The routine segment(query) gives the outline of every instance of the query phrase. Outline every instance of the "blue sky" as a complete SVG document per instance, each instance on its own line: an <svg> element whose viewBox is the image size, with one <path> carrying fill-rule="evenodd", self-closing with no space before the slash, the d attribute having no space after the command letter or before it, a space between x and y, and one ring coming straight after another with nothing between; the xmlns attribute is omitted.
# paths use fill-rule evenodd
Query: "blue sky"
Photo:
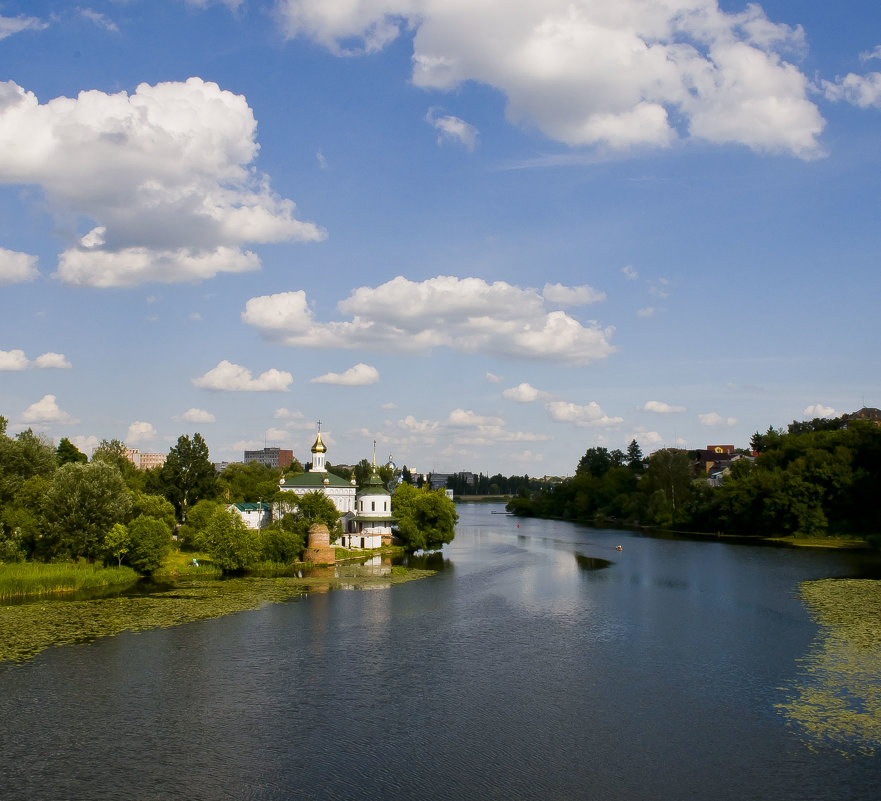
<svg viewBox="0 0 881 801"><path fill-rule="evenodd" d="M354 462L377 451L416 470L569 474L588 446L623 448L635 437L646 453L664 446L746 445L753 431L880 404L878 345L881 131L881 11L876 2L751 4L705 0L536 1L490 0L121 0L83 4L5 0L0 6L0 407L13 432L30 426L56 439L67 435L87 453L102 438L118 438L143 451L167 451L181 433L202 432L215 459L240 460L244 448L278 444L306 460L319 417L331 462Z"/></svg>

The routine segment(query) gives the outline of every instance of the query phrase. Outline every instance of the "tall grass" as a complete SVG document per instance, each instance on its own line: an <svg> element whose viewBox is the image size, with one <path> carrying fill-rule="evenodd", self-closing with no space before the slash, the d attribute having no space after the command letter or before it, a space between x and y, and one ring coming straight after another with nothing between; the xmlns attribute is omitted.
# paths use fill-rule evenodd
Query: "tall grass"
<svg viewBox="0 0 881 801"><path fill-rule="evenodd" d="M87 563L69 563L49 564L30 562L0 564L0 599L59 593L130 583L138 579L138 574L130 567L104 567Z"/></svg>

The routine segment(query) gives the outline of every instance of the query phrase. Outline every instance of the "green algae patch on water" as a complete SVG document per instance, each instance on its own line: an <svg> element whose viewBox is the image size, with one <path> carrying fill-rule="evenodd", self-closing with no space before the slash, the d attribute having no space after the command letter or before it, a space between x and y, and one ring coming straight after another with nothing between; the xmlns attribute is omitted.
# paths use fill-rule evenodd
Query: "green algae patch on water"
<svg viewBox="0 0 881 801"><path fill-rule="evenodd" d="M182 581L149 594L120 596L95 600L56 600L6 606L0 606L0 661L26 661L50 646L91 642L99 637L112 636L125 631L141 631L153 628L176 626L297 599L315 592L326 592L333 589L378 589L435 574L428 570L393 569L385 575L346 575L338 579L332 567L329 572L301 577L244 577L219 580L200 580Z"/></svg>
<svg viewBox="0 0 881 801"><path fill-rule="evenodd" d="M873 756L881 751L881 581L855 579L828 579L800 584L800 594L820 630L810 652L800 661L802 670L786 701L778 706L794 730L812 748L828 747L843 754Z"/></svg>

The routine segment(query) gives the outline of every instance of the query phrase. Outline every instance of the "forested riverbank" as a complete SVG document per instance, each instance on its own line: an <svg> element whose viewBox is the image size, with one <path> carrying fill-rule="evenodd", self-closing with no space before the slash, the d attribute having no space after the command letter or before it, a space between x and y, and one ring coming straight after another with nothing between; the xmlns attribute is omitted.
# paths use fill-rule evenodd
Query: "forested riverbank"
<svg viewBox="0 0 881 801"><path fill-rule="evenodd" d="M787 431L770 428L766 433L753 435L750 451L741 450L713 486L694 452L670 448L657 451L646 460L599 448L590 448L580 462L574 476L558 486L509 501L507 509L518 515L601 523L616 522L689 531L764 538L826 538L859 540L877 547L881 542L881 509L876 499L881 480L881 428L869 421L817 420L791 424Z"/></svg>

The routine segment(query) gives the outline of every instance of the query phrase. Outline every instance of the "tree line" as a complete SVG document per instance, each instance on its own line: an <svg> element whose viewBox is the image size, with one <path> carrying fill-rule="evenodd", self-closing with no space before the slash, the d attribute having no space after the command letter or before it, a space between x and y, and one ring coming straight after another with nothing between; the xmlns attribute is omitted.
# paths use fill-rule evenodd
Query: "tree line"
<svg viewBox="0 0 881 801"><path fill-rule="evenodd" d="M50 562L83 559L130 566L145 574L155 571L172 546L175 533L181 548L208 553L214 563L226 571L249 569L259 562L288 563L300 559L312 523L324 523L333 534L340 531L340 519L334 503L319 491L299 497L279 489L282 471L255 462L230 465L218 476L209 458L208 447L199 433L179 437L162 466L142 472L127 458L124 444L117 440L103 440L90 459L65 437L57 444L29 429L11 437L7 435L7 420L0 415L0 563L27 560ZM404 540L411 548L435 547L452 539L456 513L433 498L401 494L393 498L393 507L399 505ZM257 531L247 528L239 515L228 510L228 503L262 502L278 511L273 522ZM288 477L303 470L297 462L287 470ZM365 459L355 470L366 481Z"/></svg>
<svg viewBox="0 0 881 801"><path fill-rule="evenodd" d="M614 520L632 524L749 536L854 537L881 544L881 508L877 501L877 489L881 484L881 427L866 420L793 422L786 431L771 427L763 434L756 432L750 442L754 458L741 451L741 457L732 461L719 486L710 486L696 453L675 449L660 449L644 461L633 452L633 458L622 459L603 448L588 448L573 477L560 485L509 502L508 509L516 514L594 522Z"/></svg>

